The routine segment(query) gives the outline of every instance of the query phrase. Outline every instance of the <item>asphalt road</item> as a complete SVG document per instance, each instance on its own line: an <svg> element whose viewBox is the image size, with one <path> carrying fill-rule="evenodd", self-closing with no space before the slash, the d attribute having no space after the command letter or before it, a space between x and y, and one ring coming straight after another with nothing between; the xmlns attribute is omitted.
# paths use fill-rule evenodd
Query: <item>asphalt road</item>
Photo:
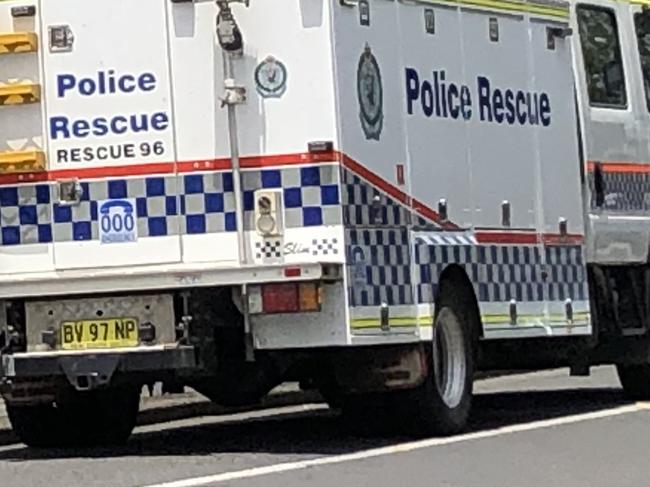
<svg viewBox="0 0 650 487"><path fill-rule="evenodd" d="M455 437L426 439L357 437L347 432L337 417L322 405L308 405L227 416L209 416L138 428L128 445L121 449L74 451L34 451L17 444L0 448L0 486L112 486L194 487L199 485L284 487L325 486L401 486L518 487L522 485L564 487L647 487L650 482L650 405L624 401L612 368L600 368L589 378L570 379L564 370L489 379L479 382L469 432Z"/></svg>

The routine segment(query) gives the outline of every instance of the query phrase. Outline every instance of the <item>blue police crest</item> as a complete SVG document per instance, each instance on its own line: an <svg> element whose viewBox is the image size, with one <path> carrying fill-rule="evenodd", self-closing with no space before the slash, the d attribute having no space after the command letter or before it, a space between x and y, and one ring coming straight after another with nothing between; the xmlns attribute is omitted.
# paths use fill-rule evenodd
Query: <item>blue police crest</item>
<svg viewBox="0 0 650 487"><path fill-rule="evenodd" d="M360 109L360 121L367 140L379 140L383 125L383 89L380 69L377 61L371 50L370 46L367 43L359 61L357 73L357 92Z"/></svg>

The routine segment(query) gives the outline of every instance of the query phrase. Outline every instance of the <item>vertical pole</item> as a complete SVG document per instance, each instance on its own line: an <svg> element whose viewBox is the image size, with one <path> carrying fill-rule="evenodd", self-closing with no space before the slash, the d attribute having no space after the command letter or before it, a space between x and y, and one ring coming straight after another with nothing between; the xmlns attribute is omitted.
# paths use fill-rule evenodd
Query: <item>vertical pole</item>
<svg viewBox="0 0 650 487"><path fill-rule="evenodd" d="M229 139L235 204L236 226L239 260L240 266L246 266L248 262L245 235L243 197L237 122L236 107L234 103L227 103ZM254 361L254 350L248 305L247 286L244 282L241 287L241 310L244 322L245 357L247 361ZM234 73L231 53L223 49L224 79L226 91L234 84Z"/></svg>
<svg viewBox="0 0 650 487"><path fill-rule="evenodd" d="M231 159L236 220L236 226L238 245L239 261L241 265L246 265L248 260L247 256L245 239L244 222L243 194L242 190L240 161L236 109L236 105L232 103L227 103L228 119L228 125ZM232 54L223 49L224 77L227 90L229 83L234 83L234 78L232 62Z"/></svg>

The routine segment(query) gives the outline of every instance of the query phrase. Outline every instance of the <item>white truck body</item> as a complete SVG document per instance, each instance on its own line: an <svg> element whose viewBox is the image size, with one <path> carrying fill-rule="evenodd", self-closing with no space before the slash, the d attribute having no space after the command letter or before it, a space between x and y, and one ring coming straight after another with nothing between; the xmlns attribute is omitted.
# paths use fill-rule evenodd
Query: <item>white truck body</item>
<svg viewBox="0 0 650 487"><path fill-rule="evenodd" d="M568 347L580 366L600 360L582 350L599 338L592 302L615 308L628 302L604 280L594 299L589 268L647 264L650 235L647 207L648 115L632 17L642 7L596 0L584 5L552 0L273 0L252 0L250 6L223 0L0 0L0 105L0 162L0 300L7 306L4 375L17 381L22 362L29 377L50 369L33 360L48 360L75 384L67 357L104 353L113 356L191 348L204 342L189 337L202 313L191 314L191 302L205 303L204 290L227 289L242 316L248 357L256 352L418 346L436 340L436 306L445 283L454 281L476 313L478 346L533 343L520 359L535 358L537 339L549 338ZM614 52L604 65L583 56L584 42L615 42L592 32L580 8L604 9L622 17L623 68ZM82 329L102 317L138 323L141 341L120 348L82 338ZM618 107L592 102L602 80L586 63L605 69L607 97L620 95L621 82L628 88ZM288 288L297 306L318 295L318 311L266 312L268 304L285 306ZM227 55L223 36L235 31L243 36L243 50ZM514 355L497 355L490 363L506 368ZM237 26L215 32L232 14ZM645 334L648 329L631 324L628 333ZM160 333L143 344L152 324Z"/></svg>
<svg viewBox="0 0 650 487"><path fill-rule="evenodd" d="M395 333L407 340L429 335L437 273L452 263L465 267L475 283L485 318L485 338L590 333L583 249L584 230L577 150L569 41L559 39L553 51L547 48L547 28L566 25L568 6L523 4L516 14L500 15L488 9L382 2L372 3L369 26L361 25L357 9L321 1L305 0L281 6L268 2L235 9L247 42L243 57L235 62L235 78L246 87L249 99L239 110L248 261L253 266L307 264L325 262L345 263L347 256L364 260L348 267L365 275L347 278L348 293L330 293L338 314L285 330L276 320L261 317L255 327L261 346L288 347L350 344L359 336L382 340ZM194 3L60 0L42 3L34 20L42 46L38 54L2 58L7 75L41 84L41 103L5 108L0 124L5 150L33 148L46 152L47 172L28 175L2 175L4 193L19 192L19 202L4 201L0 288L3 297L15 297L149 289L232 282L229 274L240 267L237 249L226 114L220 107L223 78L222 53L214 37L215 6L209 2ZM263 239L253 227L253 191L282 188L285 230L280 237ZM382 76L377 88L383 96L379 127L364 127L357 69L367 47ZM124 242L102 241L100 207L116 200L136 206L137 226ZM270 55L281 61L288 71L285 92L265 99L255 87L255 70ZM83 191L80 203L69 205L57 202L57 181L77 179ZM48 47L48 28L67 25L74 39L67 53ZM389 306L398 329L391 333L373 331L383 301ZM333 141L331 154L311 156L306 149L313 141ZM23 1L3 1L3 31L12 30L10 9ZM510 327L510 300L519 302L520 326ZM384 215L371 222L372 198L379 194ZM448 222L442 223L436 212L441 198L449 204ZM424 11L434 11L435 34L426 33ZM512 211L509 228L502 224L502 203L507 200ZM575 318L571 324L564 317L566 299L574 301ZM448 115L437 97L457 96ZM560 218L568 220L568 238L558 238ZM37 224L18 214L35 205ZM490 21L497 22L499 41L490 40ZM242 283L255 281L251 271L236 273Z"/></svg>

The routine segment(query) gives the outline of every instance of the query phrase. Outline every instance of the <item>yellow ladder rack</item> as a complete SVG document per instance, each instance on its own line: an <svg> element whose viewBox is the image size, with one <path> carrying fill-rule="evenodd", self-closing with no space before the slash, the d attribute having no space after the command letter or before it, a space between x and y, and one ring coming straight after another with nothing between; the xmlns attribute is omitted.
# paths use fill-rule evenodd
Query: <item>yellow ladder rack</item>
<svg viewBox="0 0 650 487"><path fill-rule="evenodd" d="M36 33L30 32L17 32L13 33L0 33L0 54L7 54L28 53L37 51L38 45L38 38Z"/></svg>
<svg viewBox="0 0 650 487"><path fill-rule="evenodd" d="M0 85L0 105L17 105L33 103L40 101L41 90L39 84L28 82L21 82L17 83L13 83Z"/></svg>
<svg viewBox="0 0 650 487"><path fill-rule="evenodd" d="M41 172L45 171L45 156L42 151L34 150L30 150L26 151L12 151L0 152L0 174L25 173Z"/></svg>

